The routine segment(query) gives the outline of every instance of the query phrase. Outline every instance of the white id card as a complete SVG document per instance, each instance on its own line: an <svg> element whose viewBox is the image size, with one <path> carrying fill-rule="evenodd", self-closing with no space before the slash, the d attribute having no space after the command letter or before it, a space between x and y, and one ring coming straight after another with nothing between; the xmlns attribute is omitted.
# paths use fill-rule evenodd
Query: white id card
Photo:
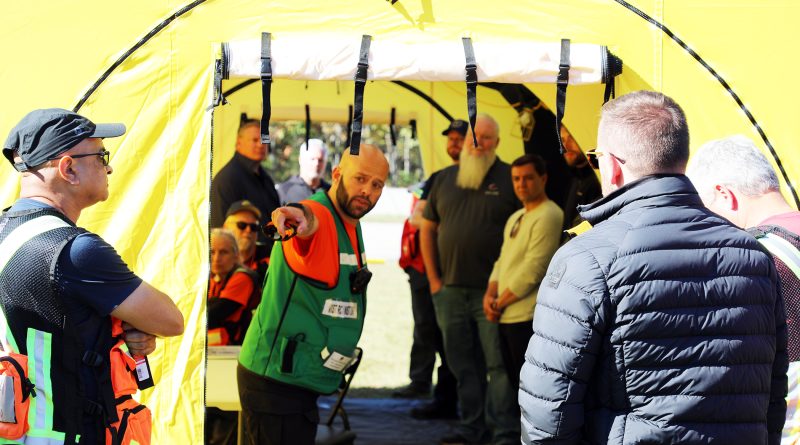
<svg viewBox="0 0 800 445"><path fill-rule="evenodd" d="M329 355L325 361L324 360L323 366L327 368L335 371L340 372L344 371L347 367L352 362L352 358L341 354L335 351Z"/></svg>
<svg viewBox="0 0 800 445"><path fill-rule="evenodd" d="M339 301L330 299L326 299L322 312L322 315L338 318L357 319L358 315L357 308L358 306L356 302Z"/></svg>

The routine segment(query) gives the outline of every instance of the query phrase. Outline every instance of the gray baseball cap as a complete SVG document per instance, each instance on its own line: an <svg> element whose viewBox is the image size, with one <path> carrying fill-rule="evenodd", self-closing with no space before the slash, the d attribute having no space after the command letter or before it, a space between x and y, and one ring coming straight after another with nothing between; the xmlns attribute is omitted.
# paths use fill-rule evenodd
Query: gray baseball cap
<svg viewBox="0 0 800 445"><path fill-rule="evenodd" d="M18 171L22 172L39 165L72 148L86 138L108 138L122 136L126 130L125 125L120 123L96 124L81 115L65 109L53 108L34 110L26 115L11 131L3 147L3 154ZM14 151L21 158L21 162L14 163Z"/></svg>

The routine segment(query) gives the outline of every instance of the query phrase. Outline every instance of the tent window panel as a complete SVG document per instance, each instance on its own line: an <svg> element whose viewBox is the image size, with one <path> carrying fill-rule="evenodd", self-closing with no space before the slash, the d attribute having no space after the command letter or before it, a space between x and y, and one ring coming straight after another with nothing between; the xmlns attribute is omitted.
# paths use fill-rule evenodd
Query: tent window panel
<svg viewBox="0 0 800 445"><path fill-rule="evenodd" d="M390 173L386 186L405 187L416 184L425 179L419 145L414 135L412 126L408 124L395 124L395 134L396 144L393 144L389 124L365 124L362 131L362 143L376 145L385 153L390 166ZM306 127L304 121L272 121L270 125L270 133L273 140L272 149L264 163L264 167L276 183L284 182L299 171L299 155L300 149L306 138ZM328 148L328 160L324 179L330 182L332 167L337 165L347 142L347 127L345 123L321 122L312 122L310 137L323 140Z"/></svg>

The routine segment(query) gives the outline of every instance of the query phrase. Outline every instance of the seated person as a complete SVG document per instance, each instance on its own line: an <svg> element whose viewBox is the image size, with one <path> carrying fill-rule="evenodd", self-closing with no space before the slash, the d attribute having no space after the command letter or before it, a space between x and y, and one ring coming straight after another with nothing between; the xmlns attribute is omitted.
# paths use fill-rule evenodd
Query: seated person
<svg viewBox="0 0 800 445"><path fill-rule="evenodd" d="M255 205L247 200L234 202L227 212L223 228L231 232L236 239L239 252L239 260L242 265L257 273L256 283L260 286L263 282L269 262L269 250L267 245L261 245L257 242L260 225L261 213Z"/></svg>
<svg viewBox="0 0 800 445"><path fill-rule="evenodd" d="M236 345L241 343L252 316L252 311L257 305L260 300L261 291L260 286L256 283L254 273L240 264L238 247L234 234L224 229L217 228L212 230L211 239L211 276L209 280L209 290L207 307L208 315L208 328L207 337L209 346Z"/></svg>

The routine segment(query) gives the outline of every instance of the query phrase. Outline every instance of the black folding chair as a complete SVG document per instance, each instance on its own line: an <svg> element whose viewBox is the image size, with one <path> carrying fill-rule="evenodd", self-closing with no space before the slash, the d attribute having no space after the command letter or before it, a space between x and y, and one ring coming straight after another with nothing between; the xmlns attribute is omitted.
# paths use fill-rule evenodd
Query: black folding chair
<svg viewBox="0 0 800 445"><path fill-rule="evenodd" d="M364 351L360 348L356 348L354 352L355 359L344 372L342 382L338 391L338 397L325 423L319 424L315 441L316 445L352 445L357 436L350 428L348 416L343 406L343 401L346 396L353 378L360 364ZM337 416L341 418L341 426L333 424Z"/></svg>

